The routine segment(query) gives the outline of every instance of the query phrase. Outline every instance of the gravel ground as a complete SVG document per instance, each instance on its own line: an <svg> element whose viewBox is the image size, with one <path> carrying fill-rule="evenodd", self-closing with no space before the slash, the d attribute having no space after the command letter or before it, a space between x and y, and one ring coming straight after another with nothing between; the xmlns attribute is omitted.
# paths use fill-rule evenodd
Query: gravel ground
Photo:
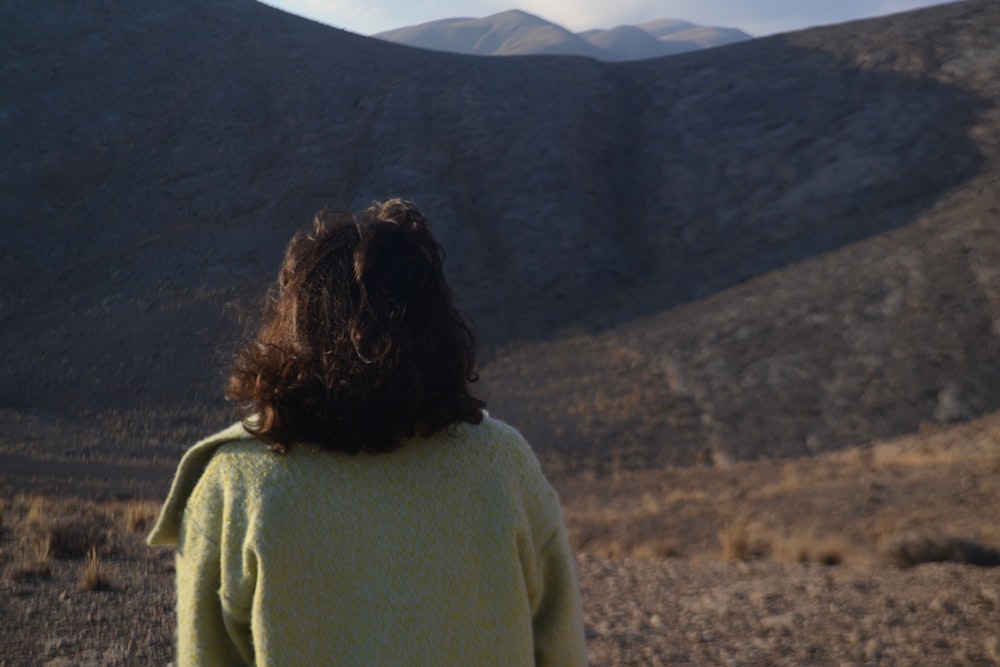
<svg viewBox="0 0 1000 667"><path fill-rule="evenodd" d="M582 555L580 562L591 663L597 665L992 665L1000 663L1000 572L955 564L930 564L907 570L879 569L767 563L694 563L677 560L610 560Z"/></svg>
<svg viewBox="0 0 1000 667"><path fill-rule="evenodd" d="M998 516L1000 501L1000 415L836 454L791 461L770 461L610 474L553 475L578 559L591 664L612 667L634 665L1000 665L1000 568L970 565L970 561L1000 563ZM0 477L0 667L166 665L173 660L173 554L171 549L150 549L142 542L163 496L149 480L153 469L137 465L82 467L67 481L65 466L37 461ZM900 568L903 553L915 567Z"/></svg>
<svg viewBox="0 0 1000 667"><path fill-rule="evenodd" d="M805 563L691 561L683 558L611 559L582 552L578 560L591 665L992 665L1000 663L1000 570L953 563L927 564L903 570L888 566L827 566ZM100 540L101 585L89 591L80 585L89 562L86 557L52 558L44 568L24 568L28 516L36 499L21 497L7 503L5 529L0 541L0 618L0 667L80 667L169 664L172 660L173 607L172 550L144 548L141 523L132 530L123 529L125 502L64 501L46 505L76 516L100 516L95 525L118 527Z"/></svg>

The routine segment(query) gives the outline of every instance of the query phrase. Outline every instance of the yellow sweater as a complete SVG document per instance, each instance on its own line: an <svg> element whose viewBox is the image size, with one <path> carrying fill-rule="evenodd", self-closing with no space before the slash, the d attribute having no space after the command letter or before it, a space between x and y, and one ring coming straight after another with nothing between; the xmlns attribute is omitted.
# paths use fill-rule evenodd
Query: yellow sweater
<svg viewBox="0 0 1000 667"><path fill-rule="evenodd" d="M587 664L580 597L558 501L529 446L514 429L487 416L481 425L457 425L425 439L417 437L392 454L347 456L300 444L283 456L271 452L236 425L197 444L182 459L163 511L147 542L152 545L176 545L178 667L193 665L365 665L503 666Z"/></svg>

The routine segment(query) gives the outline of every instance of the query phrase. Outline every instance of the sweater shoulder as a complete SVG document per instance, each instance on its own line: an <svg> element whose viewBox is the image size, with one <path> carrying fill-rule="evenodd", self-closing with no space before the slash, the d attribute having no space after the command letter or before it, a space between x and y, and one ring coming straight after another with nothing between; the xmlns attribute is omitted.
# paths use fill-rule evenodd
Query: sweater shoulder
<svg viewBox="0 0 1000 667"><path fill-rule="evenodd" d="M222 452L243 451L249 447L264 448L245 429L241 424L237 423L198 442L185 453L179 464L166 500L156 523L146 542L151 545L172 545L177 543L183 514L196 488L213 465L213 461L219 464L218 455Z"/></svg>
<svg viewBox="0 0 1000 667"><path fill-rule="evenodd" d="M482 423L476 427L481 431L480 437L485 440L498 471L505 469L515 477L511 480L518 489L528 515L532 520L538 533L536 537L544 540L561 522L558 496L546 478L539 461L532 447L517 429L499 420L486 416Z"/></svg>
<svg viewBox="0 0 1000 667"><path fill-rule="evenodd" d="M479 444L515 457L521 464L533 469L539 465L533 449L519 431L511 425L492 417L486 416L480 424L472 427L474 433L473 438L480 441Z"/></svg>

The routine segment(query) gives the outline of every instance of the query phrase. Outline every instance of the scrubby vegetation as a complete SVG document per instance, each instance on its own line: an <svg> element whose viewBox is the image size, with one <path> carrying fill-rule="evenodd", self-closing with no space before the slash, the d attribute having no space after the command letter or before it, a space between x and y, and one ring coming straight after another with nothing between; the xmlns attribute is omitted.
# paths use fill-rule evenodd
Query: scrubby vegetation
<svg viewBox="0 0 1000 667"><path fill-rule="evenodd" d="M5 578L15 581L52 577L53 561L81 562L80 590L102 590L110 587L111 578L102 559L122 551L142 536L136 534L150 525L160 505L152 501L124 501L105 503L76 498L51 498L35 495L21 495L4 504L4 532L0 537L0 556L6 567Z"/></svg>

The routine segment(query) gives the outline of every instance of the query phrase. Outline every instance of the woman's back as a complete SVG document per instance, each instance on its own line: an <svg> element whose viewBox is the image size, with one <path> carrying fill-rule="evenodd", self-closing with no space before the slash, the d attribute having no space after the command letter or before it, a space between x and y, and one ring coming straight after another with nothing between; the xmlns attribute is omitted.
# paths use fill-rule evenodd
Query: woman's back
<svg viewBox="0 0 1000 667"><path fill-rule="evenodd" d="M488 417L479 425L457 425L388 454L349 456L302 445L281 456L234 431L198 446L212 451L207 465L196 464L187 474L198 477L174 488L194 487L186 502L172 494L167 506L184 507L184 514L160 521L178 521L184 550L178 560L178 576L189 599L179 599L178 614L192 620L179 623L180 643L189 654L178 656L180 664L209 664L237 658L258 664L419 665L488 665L579 664L585 663L580 605L556 496L543 477L531 449L513 429ZM212 618L208 603L217 592L222 601L218 618Z"/></svg>

